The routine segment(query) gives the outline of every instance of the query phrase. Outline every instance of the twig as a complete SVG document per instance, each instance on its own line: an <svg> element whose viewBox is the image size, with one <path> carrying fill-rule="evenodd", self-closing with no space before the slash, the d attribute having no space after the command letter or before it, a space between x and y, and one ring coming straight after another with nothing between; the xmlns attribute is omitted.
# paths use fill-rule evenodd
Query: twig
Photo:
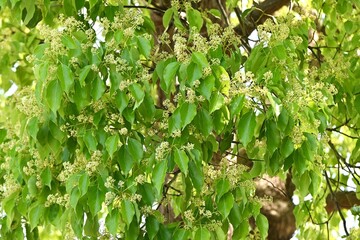
<svg viewBox="0 0 360 240"><path fill-rule="evenodd" d="M264 180L272 185L273 188L277 190L287 198L291 200L291 199L287 194L285 191L280 188L276 186L269 180L262 177L258 177L262 180Z"/></svg>
<svg viewBox="0 0 360 240"><path fill-rule="evenodd" d="M336 132L347 137L354 139L359 139L360 137L352 136L340 131L336 129L327 128L326 130Z"/></svg>
<svg viewBox="0 0 360 240"><path fill-rule="evenodd" d="M227 26L230 26L230 22L225 9L222 3L221 4L221 0L218 0L216 1L220 9L222 15L225 20Z"/></svg>
<svg viewBox="0 0 360 240"><path fill-rule="evenodd" d="M329 187L330 192L332 196L335 201L335 205L336 205L338 211L343 223L344 229L346 236L349 236L349 233L347 229L346 222L345 218L341 211L338 201L332 189L330 181L326 171L325 170L323 171L326 179L327 184Z"/></svg>
<svg viewBox="0 0 360 240"><path fill-rule="evenodd" d="M159 8L147 6L142 5L138 6L134 5L125 5L122 7L127 8L133 8L142 9L146 9L154 11L161 13L165 13L165 10Z"/></svg>

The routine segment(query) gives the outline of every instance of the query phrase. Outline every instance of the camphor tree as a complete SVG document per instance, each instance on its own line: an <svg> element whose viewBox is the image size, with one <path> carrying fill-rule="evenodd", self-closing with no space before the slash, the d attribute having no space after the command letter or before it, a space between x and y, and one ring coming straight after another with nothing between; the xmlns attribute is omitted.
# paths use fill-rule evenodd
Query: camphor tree
<svg viewBox="0 0 360 240"><path fill-rule="evenodd" d="M0 0L0 161L1 239L214 239L290 239L294 233L300 239L331 239L346 236L355 239L360 234L357 226L350 230L349 217L357 218L360 214L360 134L360 0L266 0L262 1L212 0L206 1L154 0L150 1L90 0Z"/></svg>

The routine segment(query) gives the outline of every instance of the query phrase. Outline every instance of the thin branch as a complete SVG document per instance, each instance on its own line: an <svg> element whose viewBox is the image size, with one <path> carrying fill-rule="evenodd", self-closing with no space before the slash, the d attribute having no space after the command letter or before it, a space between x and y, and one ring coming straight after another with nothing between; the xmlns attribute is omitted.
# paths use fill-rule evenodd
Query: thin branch
<svg viewBox="0 0 360 240"><path fill-rule="evenodd" d="M216 0L217 4L218 5L222 15L224 19L227 26L230 26L230 21L228 17L225 9L222 3L221 4L221 0Z"/></svg>
<svg viewBox="0 0 360 240"><path fill-rule="evenodd" d="M359 139L360 137L356 137L356 136L349 135L336 129L327 128L326 130L336 132L347 137L354 139Z"/></svg>
<svg viewBox="0 0 360 240"><path fill-rule="evenodd" d="M273 188L277 190L287 198L291 200L291 199L285 191L278 187L273 184L272 182L265 178L261 177L259 177L259 179L264 180L272 185Z"/></svg>
<svg viewBox="0 0 360 240"><path fill-rule="evenodd" d="M343 223L344 229L346 236L349 236L349 233L347 229L346 222L345 218L342 212L341 211L338 201L332 189L331 184L327 173L325 170L323 171L326 179L327 184L329 187L330 192L335 201L335 205L336 205L338 211Z"/></svg>
<svg viewBox="0 0 360 240"><path fill-rule="evenodd" d="M356 176L355 175L350 169L350 167L348 163L347 163L345 158L338 152L334 144L330 141L328 143L330 147L335 154L338 160L344 163L347 168L349 171L349 172L358 185L360 185L360 183Z"/></svg>
<svg viewBox="0 0 360 240"><path fill-rule="evenodd" d="M146 9L158 12L163 14L163 12L164 14L166 10L161 9L156 7L152 7L143 5L138 6L134 5L125 5L122 7L127 8L143 9Z"/></svg>

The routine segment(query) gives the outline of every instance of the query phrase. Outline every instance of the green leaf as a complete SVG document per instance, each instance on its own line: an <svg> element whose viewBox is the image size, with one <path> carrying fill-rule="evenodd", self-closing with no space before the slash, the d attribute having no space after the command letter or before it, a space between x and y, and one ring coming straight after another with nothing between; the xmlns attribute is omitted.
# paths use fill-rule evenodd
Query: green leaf
<svg viewBox="0 0 360 240"><path fill-rule="evenodd" d="M105 144L106 149L109 154L110 157L112 158L114 154L117 150L119 143L119 138L118 134L114 134L116 135L111 136L106 139Z"/></svg>
<svg viewBox="0 0 360 240"><path fill-rule="evenodd" d="M171 20L172 20L173 13L173 9L172 8L168 8L165 12L163 16L163 19L162 20L164 28L168 28Z"/></svg>
<svg viewBox="0 0 360 240"><path fill-rule="evenodd" d="M44 185L49 187L51 190L51 185L52 175L51 171L49 167L46 167L42 172L40 178L41 176L41 180Z"/></svg>
<svg viewBox="0 0 360 240"><path fill-rule="evenodd" d="M70 205L74 210L76 210L76 207L81 196L81 195L80 191L78 187L76 187L72 189L70 196L70 201L69 199Z"/></svg>
<svg viewBox="0 0 360 240"><path fill-rule="evenodd" d="M150 215L146 218L146 231L150 239L150 240L154 239L157 234L159 230L159 223L155 217Z"/></svg>
<svg viewBox="0 0 360 240"><path fill-rule="evenodd" d="M98 0L89 0L90 5L90 9L94 8L95 6L98 2Z"/></svg>
<svg viewBox="0 0 360 240"><path fill-rule="evenodd" d="M221 179L217 182L216 187L216 199L218 200L226 193L230 190L230 184L229 180L225 179Z"/></svg>
<svg viewBox="0 0 360 240"><path fill-rule="evenodd" d="M80 196L84 196L87 193L90 182L90 179L87 173L85 172L80 176L79 180L79 184Z"/></svg>
<svg viewBox="0 0 360 240"><path fill-rule="evenodd" d="M254 112L250 111L251 112L248 112L244 115L241 118L238 125L238 135L239 139L244 146L247 146L251 141L254 135L256 126L256 118Z"/></svg>
<svg viewBox="0 0 360 240"><path fill-rule="evenodd" d="M72 49L76 49L77 47L75 40L70 36L66 35L62 36L61 39L62 42L67 48Z"/></svg>
<svg viewBox="0 0 360 240"><path fill-rule="evenodd" d="M163 75L163 81L160 82L161 87L166 94L170 93L171 87L174 87L175 85L175 77L178 70L181 64L182 63L176 62L171 62L165 67Z"/></svg>
<svg viewBox="0 0 360 240"><path fill-rule="evenodd" d="M162 192L161 190L164 183L167 170L167 162L166 160L162 160L155 165L154 170L152 176L152 182L157 191L157 192L160 196Z"/></svg>
<svg viewBox="0 0 360 240"><path fill-rule="evenodd" d="M231 101L230 106L230 113L231 117L233 117L239 114L241 111L244 105L245 97L245 95L238 95Z"/></svg>
<svg viewBox="0 0 360 240"><path fill-rule="evenodd" d="M180 150L176 148L175 147L174 154L174 160L178 167L180 168L181 172L183 172L186 176L188 173L188 167L189 159L185 151L184 150Z"/></svg>
<svg viewBox="0 0 360 240"><path fill-rule="evenodd" d="M74 84L74 79L73 74L71 70L67 65L61 64L58 69L57 74L60 81L60 83L61 87L64 92L69 93Z"/></svg>
<svg viewBox="0 0 360 240"><path fill-rule="evenodd" d="M119 226L120 219L120 215L116 208L108 214L105 221L105 224L110 234L115 235L116 235L118 226Z"/></svg>
<svg viewBox="0 0 360 240"><path fill-rule="evenodd" d="M85 135L84 136L84 140L85 144L90 151L95 151L97 148L97 143L96 139L93 135L91 131L86 131Z"/></svg>
<svg viewBox="0 0 360 240"><path fill-rule="evenodd" d="M46 90L46 98L49 108L55 113L60 108L62 96L62 90L60 84L58 80L53 80L49 82L49 83Z"/></svg>
<svg viewBox="0 0 360 240"><path fill-rule="evenodd" d="M208 67L209 65L208 61L207 61L206 57L203 53L199 52L193 52L192 55L192 61L199 65L200 66L204 68L204 67Z"/></svg>
<svg viewBox="0 0 360 240"><path fill-rule="evenodd" d="M34 175L30 177L27 183L28 190L30 195L32 196L36 196L38 193L38 189L36 185L36 182L37 180L35 175Z"/></svg>
<svg viewBox="0 0 360 240"><path fill-rule="evenodd" d="M30 206L29 215L29 220L31 228L31 231L36 227L38 226L40 220L44 213L44 211L45 209L43 204L40 204L36 202L31 208Z"/></svg>
<svg viewBox="0 0 360 240"><path fill-rule="evenodd" d="M270 155L277 149L279 148L280 140L280 133L277 129L276 125L274 121L269 120L269 121L266 122L266 133L267 151L268 151Z"/></svg>
<svg viewBox="0 0 360 240"><path fill-rule="evenodd" d="M282 144L280 148L280 152L282 156L284 159L288 157L294 150L294 146L290 138L288 137L286 137L282 142Z"/></svg>
<svg viewBox="0 0 360 240"><path fill-rule="evenodd" d="M32 117L32 118L28 120L27 127L28 134L35 140L36 140L37 134L39 130L38 122L38 118L36 117ZM2 141L2 139L0 135L0 144ZM0 131L3 130L5 131L5 135L6 133L5 129L0 129Z"/></svg>
<svg viewBox="0 0 360 240"><path fill-rule="evenodd" d="M218 93L213 94L211 100L210 98L210 103L209 110L210 114L219 109L224 105L224 97L221 93L217 92Z"/></svg>
<svg viewBox="0 0 360 240"><path fill-rule="evenodd" d="M135 102L134 109L138 108L143 101L144 100L145 94L142 88L138 83L133 83L129 88L131 92L133 97L135 98Z"/></svg>
<svg viewBox="0 0 360 240"><path fill-rule="evenodd" d="M175 240L188 240L189 238L190 232L187 230L180 228L176 230L173 235L172 239Z"/></svg>
<svg viewBox="0 0 360 240"><path fill-rule="evenodd" d="M138 35L137 40L139 49L141 54L144 55L147 59L150 55L151 49L151 44L150 40L147 39L143 37L139 36Z"/></svg>
<svg viewBox="0 0 360 240"><path fill-rule="evenodd" d="M197 111L196 109L196 105L194 103L190 103L184 102L186 103L183 103L180 109L181 123L181 128L183 129L189 124L190 124L196 115Z"/></svg>
<svg viewBox="0 0 360 240"><path fill-rule="evenodd" d="M0 128L0 145L5 139L7 134L7 130L2 128ZM34 139L36 140L36 137L38 129L37 128ZM29 133L30 137L32 134Z"/></svg>
<svg viewBox="0 0 360 240"><path fill-rule="evenodd" d="M125 92L120 91L119 90L115 96L115 104L118 109L120 114L122 114L123 110L127 107L128 103L128 98Z"/></svg>
<svg viewBox="0 0 360 240"><path fill-rule="evenodd" d="M84 87L85 85L85 80L87 76L90 71L91 67L92 66L88 65L86 66L80 70L79 76L79 80L81 87Z"/></svg>
<svg viewBox="0 0 360 240"><path fill-rule="evenodd" d="M129 151L129 148L124 146L122 146L119 151L118 154L118 159L117 159L120 166L121 171L123 171L126 176L129 173L133 166L135 162L132 156Z"/></svg>
<svg viewBox="0 0 360 240"><path fill-rule="evenodd" d="M189 161L189 171L190 177L195 188L198 192L200 192L202 188L204 182L204 178L202 168L203 167L199 166L201 164L196 164L195 161Z"/></svg>
<svg viewBox="0 0 360 240"><path fill-rule="evenodd" d="M135 214L135 210L134 206L132 202L126 199L125 198L122 202L121 207L121 214L122 218L128 227L131 223Z"/></svg>
<svg viewBox="0 0 360 240"><path fill-rule="evenodd" d="M187 85L192 86L196 80L199 80L202 76L202 71L201 66L200 66L195 63L192 62L187 66L186 71L184 74L186 74L187 80Z"/></svg>
<svg viewBox="0 0 360 240"><path fill-rule="evenodd" d="M210 231L203 227L199 227L201 228L198 228L195 234L194 240L207 240L211 239L211 236Z"/></svg>
<svg viewBox="0 0 360 240"><path fill-rule="evenodd" d="M104 194L102 194L98 186L93 186L88 189L88 193L87 195L88 199L87 203L89 207L91 213L94 217L101 209L102 203L103 203L105 198Z"/></svg>
<svg viewBox="0 0 360 240"><path fill-rule="evenodd" d="M197 10L192 8L188 8L186 11L187 18L190 26L192 29L192 27L196 27L198 31L200 31L203 25L203 19L200 12Z"/></svg>
<svg viewBox="0 0 360 240"><path fill-rule="evenodd" d="M217 9L210 9L209 12L210 14L219 19L221 19L221 12Z"/></svg>
<svg viewBox="0 0 360 240"><path fill-rule="evenodd" d="M131 138L129 138L128 141L128 145L129 153L131 154L135 161L137 161L139 163L140 161L143 157L143 146L138 140Z"/></svg>
<svg viewBox="0 0 360 240"><path fill-rule="evenodd" d="M223 218L223 219L227 218L230 212L233 207L234 203L234 198L232 194L233 193L228 192L221 198L220 199L218 205L218 209Z"/></svg>
<svg viewBox="0 0 360 240"><path fill-rule="evenodd" d="M91 90L91 95L94 101L96 101L100 99L104 93L106 89L106 86L104 82L100 77L97 77L93 80Z"/></svg>
<svg viewBox="0 0 360 240"><path fill-rule="evenodd" d="M286 59L287 55L287 53L284 45L282 44L278 45L277 46L272 48L272 51L275 56L280 60L282 60Z"/></svg>
<svg viewBox="0 0 360 240"><path fill-rule="evenodd" d="M201 94L203 96L208 100L210 100L211 94L215 86L215 77L212 75L210 75L205 78L206 79L201 80L201 82L199 88L197 89Z"/></svg>
<svg viewBox="0 0 360 240"><path fill-rule="evenodd" d="M213 129L213 126L212 119L209 113L203 108L201 108L199 112L197 114L195 120L194 120L197 127L205 138L209 136Z"/></svg>
<svg viewBox="0 0 360 240"><path fill-rule="evenodd" d="M181 121L180 108L177 108L171 117L170 116L169 123L169 133L173 133L176 130L180 130L181 128Z"/></svg>
<svg viewBox="0 0 360 240"><path fill-rule="evenodd" d="M266 238L268 234L269 224L267 219L263 214L259 214L256 218L256 225L259 230L261 238L262 239L266 239Z"/></svg>

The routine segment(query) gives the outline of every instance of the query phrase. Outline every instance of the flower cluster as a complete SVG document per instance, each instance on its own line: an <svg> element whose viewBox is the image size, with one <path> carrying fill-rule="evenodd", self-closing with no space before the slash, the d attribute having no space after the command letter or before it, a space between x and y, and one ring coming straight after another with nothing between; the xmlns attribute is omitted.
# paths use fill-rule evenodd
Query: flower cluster
<svg viewBox="0 0 360 240"><path fill-rule="evenodd" d="M45 203L45 207L48 207L52 205L53 204L57 204L65 207L69 207L69 202L70 198L69 194L65 194L63 195L59 193L54 193L56 194L49 194Z"/></svg>

